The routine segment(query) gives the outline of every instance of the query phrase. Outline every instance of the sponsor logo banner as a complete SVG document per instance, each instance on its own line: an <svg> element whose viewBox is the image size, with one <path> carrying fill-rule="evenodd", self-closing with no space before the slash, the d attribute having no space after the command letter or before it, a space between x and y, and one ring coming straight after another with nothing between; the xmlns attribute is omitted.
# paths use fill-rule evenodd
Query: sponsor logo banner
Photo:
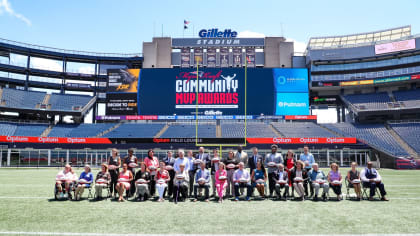
<svg viewBox="0 0 420 236"><path fill-rule="evenodd" d="M188 48L182 48L181 51L181 67L186 68L190 67L191 59L191 55L190 48L186 47Z"/></svg>
<svg viewBox="0 0 420 236"><path fill-rule="evenodd" d="M110 69L107 71L108 77L108 88L107 92L129 93L135 93L137 92L138 84L138 80L140 72L140 69Z"/></svg>
<svg viewBox="0 0 420 236"><path fill-rule="evenodd" d="M47 143L68 144L111 144L111 141L107 138L81 138L49 137L40 137L18 136L0 136L0 142L13 143Z"/></svg>
<svg viewBox="0 0 420 236"><path fill-rule="evenodd" d="M416 48L415 41L415 39L409 39L411 40L407 40L401 41L388 43L375 45L375 54L381 54L395 52L414 49Z"/></svg>
<svg viewBox="0 0 420 236"><path fill-rule="evenodd" d="M285 120L317 120L317 116L315 115L306 115L302 116L294 115L286 115L285 118Z"/></svg>
<svg viewBox="0 0 420 236"><path fill-rule="evenodd" d="M304 137L298 138L300 137L295 137L293 138L247 138L247 142L251 144L305 144L356 144L357 141L356 138L351 137L349 138L329 138L325 137L321 138L317 137L318 138L308 138Z"/></svg>

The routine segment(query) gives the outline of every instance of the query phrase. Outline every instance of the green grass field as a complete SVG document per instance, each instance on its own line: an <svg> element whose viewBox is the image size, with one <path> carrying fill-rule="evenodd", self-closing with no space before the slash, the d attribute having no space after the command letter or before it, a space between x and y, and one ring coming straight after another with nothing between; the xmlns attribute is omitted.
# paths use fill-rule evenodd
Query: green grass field
<svg viewBox="0 0 420 236"><path fill-rule="evenodd" d="M53 190L55 175L58 171L57 167L49 169L0 169L0 234L7 232L48 232L146 234L165 234L169 233L186 234L363 234L420 233L419 225L420 213L420 171L401 171L380 169L390 201L386 202L376 201L364 201L358 202L346 200L339 202L333 201L325 202L265 201L238 202L226 201L222 204L215 202L188 202L176 204L167 201L163 203L153 202L129 202L120 203L108 200L96 201L83 200L79 202L53 200ZM83 169L77 169L78 175Z"/></svg>

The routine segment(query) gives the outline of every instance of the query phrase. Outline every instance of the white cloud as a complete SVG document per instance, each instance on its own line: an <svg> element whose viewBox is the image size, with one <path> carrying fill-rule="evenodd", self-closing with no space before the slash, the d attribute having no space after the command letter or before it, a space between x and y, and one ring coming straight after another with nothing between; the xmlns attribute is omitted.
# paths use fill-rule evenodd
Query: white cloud
<svg viewBox="0 0 420 236"><path fill-rule="evenodd" d="M256 32L252 32L252 31L247 30L245 31L239 32L237 37L240 38L264 38L265 36L265 34Z"/></svg>
<svg viewBox="0 0 420 236"><path fill-rule="evenodd" d="M306 48L307 44L305 42L297 41L291 38L289 38L285 41L294 42L294 52L297 53L302 53L306 51Z"/></svg>
<svg viewBox="0 0 420 236"><path fill-rule="evenodd" d="M0 16L4 12L8 13L8 14L21 20L27 24L29 26L33 25L32 24L30 20L21 14L16 12L13 10L9 1L10 0L0 0Z"/></svg>

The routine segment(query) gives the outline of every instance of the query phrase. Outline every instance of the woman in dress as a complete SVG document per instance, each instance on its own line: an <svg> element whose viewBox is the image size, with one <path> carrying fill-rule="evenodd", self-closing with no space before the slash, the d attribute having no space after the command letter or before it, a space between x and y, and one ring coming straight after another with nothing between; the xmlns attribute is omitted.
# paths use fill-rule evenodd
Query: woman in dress
<svg viewBox="0 0 420 236"><path fill-rule="evenodd" d="M112 195L114 191L114 196L116 199L116 192L117 194L116 187L118 181L119 169L121 164L121 160L119 154L119 152L116 148L112 149L112 155L109 160L108 163L109 172L111 177L110 187L110 191L111 195Z"/></svg>
<svg viewBox="0 0 420 236"><path fill-rule="evenodd" d="M170 176L168 171L166 170L164 162L160 162L160 167L155 177L156 187L158 192L159 198L158 202L163 202L164 200L164 195L166 191L168 181L170 181Z"/></svg>
<svg viewBox="0 0 420 236"><path fill-rule="evenodd" d="M259 192L261 198L264 198L265 196L265 184L267 180L267 174L263 165L261 161L258 161L257 164L257 168L252 171L251 178L253 185L253 187L256 187L258 192Z"/></svg>
<svg viewBox="0 0 420 236"><path fill-rule="evenodd" d="M159 168L159 162L158 158L154 156L154 152L151 148L148 152L147 156L144 160L144 162L148 170L149 170L151 182L150 183L150 187L151 187L150 191L150 195L152 198L155 194L155 186L156 184L155 177L157 173L157 169Z"/></svg>
<svg viewBox="0 0 420 236"><path fill-rule="evenodd" d="M150 195L150 173L147 171L146 166L143 161L140 164L140 169L136 174L133 182L135 182L136 195L136 199L142 201L147 200ZM143 183L139 182L136 182L139 180L142 179L146 182Z"/></svg>
<svg viewBox="0 0 420 236"><path fill-rule="evenodd" d="M108 171L108 166L106 163L102 163L101 167L101 171L99 172L98 173L95 180L95 190L96 200L99 200L101 197L102 199L102 190L103 188L107 188L110 182L111 178L111 177Z"/></svg>
<svg viewBox="0 0 420 236"><path fill-rule="evenodd" d="M128 165L124 163L122 169L122 170L119 174L118 182L116 188L117 192L118 190L119 198L118 202L123 202L124 200L123 196L124 192L124 190L126 191L130 189L131 184L130 183L133 179L132 172L128 170Z"/></svg>
<svg viewBox="0 0 420 236"><path fill-rule="evenodd" d="M354 188L355 192L357 196L357 200L360 201L361 199L361 189L360 172L355 168L357 168L357 164L356 162L352 162L351 164L351 168L348 172L347 174L347 178L349 182L349 188Z"/></svg>

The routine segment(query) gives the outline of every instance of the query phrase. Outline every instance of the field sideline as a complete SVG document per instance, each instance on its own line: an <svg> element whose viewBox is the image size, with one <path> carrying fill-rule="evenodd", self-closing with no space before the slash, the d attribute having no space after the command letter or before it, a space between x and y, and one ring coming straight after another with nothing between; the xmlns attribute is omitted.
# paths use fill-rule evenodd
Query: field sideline
<svg viewBox="0 0 420 236"><path fill-rule="evenodd" d="M0 235L19 235L12 232L23 232L23 236L27 232L46 232L38 235L59 235L54 233L64 233L60 235L87 235L127 234L283 234L407 234L420 233L419 223L420 215L419 207L420 199L420 171L411 170L403 171L380 169L390 201L386 202L375 201L371 202L367 201L357 202L345 200L340 202L333 201L327 202L296 202L292 201L284 202L267 200L263 201L239 202L225 201L222 205L215 202L187 202L176 205L167 201L163 203L153 202L128 202L120 203L108 200L98 202L86 200L79 202L53 201L54 178L58 168L42 169L2 169L0 171ZM343 174L348 169L341 168ZM75 171L80 174L82 168Z"/></svg>

